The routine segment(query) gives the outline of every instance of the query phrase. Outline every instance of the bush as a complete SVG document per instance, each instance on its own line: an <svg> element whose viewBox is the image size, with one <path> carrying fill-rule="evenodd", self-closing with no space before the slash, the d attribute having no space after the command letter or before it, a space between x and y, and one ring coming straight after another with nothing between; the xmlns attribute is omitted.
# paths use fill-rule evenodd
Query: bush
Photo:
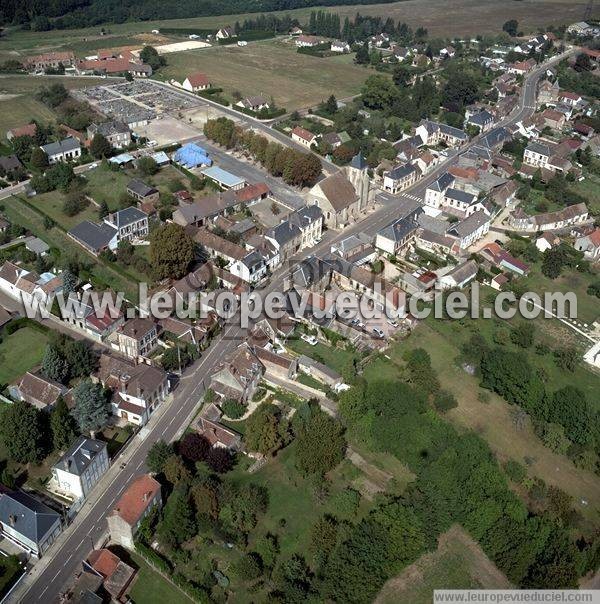
<svg viewBox="0 0 600 604"><path fill-rule="evenodd" d="M445 412L458 406L458 402L452 393L444 390L440 390L435 396L434 401L434 405L437 410L441 412Z"/></svg>
<svg viewBox="0 0 600 604"><path fill-rule="evenodd" d="M258 554L251 552L241 558L232 565L232 570L240 579L249 581L258 578L262 573L262 562Z"/></svg>
<svg viewBox="0 0 600 604"><path fill-rule="evenodd" d="M228 417L232 419L238 419L244 415L246 408L243 404L233 399L226 399L221 406L223 413Z"/></svg>
<svg viewBox="0 0 600 604"><path fill-rule="evenodd" d="M521 484L527 475L525 467L521 464L513 460L508 460L504 465L504 469L506 473L510 480L518 484Z"/></svg>

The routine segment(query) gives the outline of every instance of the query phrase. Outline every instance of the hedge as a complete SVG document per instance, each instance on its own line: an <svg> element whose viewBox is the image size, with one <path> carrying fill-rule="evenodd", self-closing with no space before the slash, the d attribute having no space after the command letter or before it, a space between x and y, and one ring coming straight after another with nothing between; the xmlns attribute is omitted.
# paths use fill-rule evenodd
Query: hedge
<svg viewBox="0 0 600 604"><path fill-rule="evenodd" d="M41 324L32 319L25 317L14 319L7 324L3 329L3 330L6 335L10 335L21 329L25 327L30 327L40 332L40 333L47 334L50 329L46 326Z"/></svg>

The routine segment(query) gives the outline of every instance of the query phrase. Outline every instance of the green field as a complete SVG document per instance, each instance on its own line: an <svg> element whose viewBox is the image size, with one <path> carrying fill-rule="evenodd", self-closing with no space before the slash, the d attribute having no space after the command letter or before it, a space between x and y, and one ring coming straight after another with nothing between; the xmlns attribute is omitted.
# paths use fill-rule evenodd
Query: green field
<svg viewBox="0 0 600 604"><path fill-rule="evenodd" d="M313 346L299 337L295 339L288 340L286 345L294 352L300 355L305 355L313 359L323 363L332 369L340 373L344 370L353 359L359 357L356 353L343 349L327 345L320 342Z"/></svg>
<svg viewBox="0 0 600 604"><path fill-rule="evenodd" d="M192 601L180 590L165 579L142 559L139 555L131 553L131 558L139 569L131 589L128 594L135 604L188 604Z"/></svg>
<svg viewBox="0 0 600 604"><path fill-rule="evenodd" d="M314 106L332 94L341 99L358 94L362 84L371 72L363 67L353 65L353 55L320 58L298 53L295 46L288 40L277 39L251 43L247 47L229 46L182 52L168 55L168 64L157 73L157 77L182 81L190 73L199 70L207 74L215 86L223 88L228 96L236 90L244 96L262 94L268 98L273 97L277 105L291 110Z"/></svg>
<svg viewBox="0 0 600 604"><path fill-rule="evenodd" d="M67 88L71 89L94 85L103 80L96 78L55 78L49 79L27 76L0 76L0 138L4 139L7 130L29 123L34 119L43 122L54 121L57 115L49 108L34 98L37 91L41 86L59 82L63 83Z"/></svg>
<svg viewBox="0 0 600 604"><path fill-rule="evenodd" d="M9 335L5 335L0 345L0 384L8 384L40 363L44 354L47 342L47 337L39 331L30 327L24 327Z"/></svg>
<svg viewBox="0 0 600 604"><path fill-rule="evenodd" d="M69 230L76 225L85 220L95 221L98 220L98 214L94 205L90 203L84 210L73 216L67 216L62 209L64 200L64 196L58 191L52 191L47 193L37 195L29 199L29 203L43 212L64 228Z"/></svg>

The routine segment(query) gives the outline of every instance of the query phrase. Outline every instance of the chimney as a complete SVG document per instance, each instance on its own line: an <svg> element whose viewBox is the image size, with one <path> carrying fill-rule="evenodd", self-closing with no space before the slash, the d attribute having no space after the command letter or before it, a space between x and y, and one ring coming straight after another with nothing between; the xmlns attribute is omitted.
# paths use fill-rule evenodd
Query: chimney
<svg viewBox="0 0 600 604"><path fill-rule="evenodd" d="M148 492L144 492L143 497L143 501L146 502L148 501Z"/></svg>
<svg viewBox="0 0 600 604"><path fill-rule="evenodd" d="M12 514L9 517L9 522L12 527L14 527L16 523L16 516Z"/></svg>

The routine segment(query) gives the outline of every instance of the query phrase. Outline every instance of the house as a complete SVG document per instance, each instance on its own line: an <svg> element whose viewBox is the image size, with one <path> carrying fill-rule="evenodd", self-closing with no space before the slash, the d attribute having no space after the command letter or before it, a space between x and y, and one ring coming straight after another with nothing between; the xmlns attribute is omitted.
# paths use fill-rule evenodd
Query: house
<svg viewBox="0 0 600 604"><path fill-rule="evenodd" d="M3 170L7 175L16 170L23 170L23 165L16 155L12 155L4 156L0 156L0 166Z"/></svg>
<svg viewBox="0 0 600 604"><path fill-rule="evenodd" d="M477 113L471 115L467 118L465 122L465 126L470 126L477 129L478 133L482 133L486 132L492 128L494 123L494 118L492 114L486 110L484 110Z"/></svg>
<svg viewBox="0 0 600 604"><path fill-rule="evenodd" d="M448 235L456 237L459 245L461 249L466 249L472 245L489 232L490 222L489 216L484 212L479 210L466 218L449 227L447 231Z"/></svg>
<svg viewBox="0 0 600 604"><path fill-rule="evenodd" d="M350 53L351 48L348 42L338 40L334 40L331 43L330 51L338 53Z"/></svg>
<svg viewBox="0 0 600 604"><path fill-rule="evenodd" d="M256 284L263 280L268 275L267 265L261 253L255 249L244 255L241 259L235 260L229 267L230 272L247 283Z"/></svg>
<svg viewBox="0 0 600 604"><path fill-rule="evenodd" d="M86 498L91 490L109 468L109 460L106 442L86 437L82 435L78 437L74 443L52 468L53 477L56 482L58 490L67 497L73 499Z"/></svg>
<svg viewBox="0 0 600 604"><path fill-rule="evenodd" d="M337 132L331 132L322 135L321 140L325 143L331 146L332 149L334 150L339 147L343 144L351 140L349 135L345 132L335 133Z"/></svg>
<svg viewBox="0 0 600 604"><path fill-rule="evenodd" d="M524 163L535 168L547 168L549 160L553 156L555 148L555 144L546 141L542 139L531 141L525 147L523 159Z"/></svg>
<svg viewBox="0 0 600 604"><path fill-rule="evenodd" d="M527 59L529 60L516 62L508 66L508 72L517 75L525 75L531 71L536 65L536 61L533 59Z"/></svg>
<svg viewBox="0 0 600 604"><path fill-rule="evenodd" d="M159 482L146 473L135 479L127 488L107 518L110 535L112 541L122 546L130 549L134 549L134 537L142 521L153 509L162 507L161 487Z"/></svg>
<svg viewBox="0 0 600 604"><path fill-rule="evenodd" d="M293 36L297 36L302 35L303 31L300 27L296 26L295 26L291 28L289 33Z"/></svg>
<svg viewBox="0 0 600 604"><path fill-rule="evenodd" d="M332 255L337 255L346 260L358 266L371 262L377 258L377 252L373 244L372 238L360 233L357 235L351 235L331 245L330 251Z"/></svg>
<svg viewBox="0 0 600 604"><path fill-rule="evenodd" d="M439 54L441 58L453 58L456 54L456 50L453 46L449 45L439 50Z"/></svg>
<svg viewBox="0 0 600 604"><path fill-rule="evenodd" d="M416 183L421 176L421 170L417 167L411 164L405 164L403 165L399 165L383 173L383 189L393 194L396 194L411 186Z"/></svg>
<svg viewBox="0 0 600 604"><path fill-rule="evenodd" d="M268 184L263 182L252 184L247 184L243 188L235 190L235 198L242 204L251 205L271 195L271 191Z"/></svg>
<svg viewBox="0 0 600 604"><path fill-rule="evenodd" d="M23 64L26 69L30 71L40 72L49 69L56 69L60 67L67 67L73 65L75 58L73 51L56 51L54 52L50 52L39 55L27 57L23 60Z"/></svg>
<svg viewBox="0 0 600 604"><path fill-rule="evenodd" d="M241 450L243 448L241 435L229 428L221 424L220 420L223 414L215 404L211 403L203 409L194 425L194 427L199 434L208 440L212 447L219 447L235 451Z"/></svg>
<svg viewBox="0 0 600 604"><path fill-rule="evenodd" d="M596 228L594 231L587 235L578 237L575 239L574 248L579 251L583 252L586 259L594 262L600 260L600 228Z"/></svg>
<svg viewBox="0 0 600 604"><path fill-rule="evenodd" d="M132 140L131 136L131 132L126 123L114 120L98 123L92 123L87 129L87 135L90 140L97 134L99 134L105 137L112 147L119 149L129 146Z"/></svg>
<svg viewBox="0 0 600 604"><path fill-rule="evenodd" d="M325 385L333 388L342 383L343 380L341 375L326 365L305 355L301 355L298 359L298 369L303 372L316 379Z"/></svg>
<svg viewBox="0 0 600 604"><path fill-rule="evenodd" d="M37 133L37 124L31 123L26 125L11 129L7 131L6 136L7 140L11 141L15 138L21 137L22 136L35 137Z"/></svg>
<svg viewBox="0 0 600 604"><path fill-rule="evenodd" d="M60 161L68 161L73 160L81 156L81 144L75 137L69 137L60 141L54 142L41 146L41 148L47 156L49 164L54 164Z"/></svg>
<svg viewBox="0 0 600 604"><path fill-rule="evenodd" d="M210 258L221 258L230 264L243 259L247 254L247 250L239 245L228 240L210 231L204 227L196 231L193 237L194 241L200 245L203 252Z"/></svg>
<svg viewBox="0 0 600 604"><path fill-rule="evenodd" d="M375 242L375 247L385 253L396 256L406 251L409 246L413 243L419 227L418 218L424 212L419 203L408 205L406 209L402 212L403 215L391 222L376 233Z"/></svg>
<svg viewBox="0 0 600 604"><path fill-rule="evenodd" d="M594 29L589 24L584 21L574 23L568 26L566 31L570 34L583 37L588 35Z"/></svg>
<svg viewBox="0 0 600 604"><path fill-rule="evenodd" d="M159 193L158 189L147 185L142 181L138 179L133 179L128 182L126 190L127 194L139 202L157 204L159 201Z"/></svg>
<svg viewBox="0 0 600 604"><path fill-rule="evenodd" d="M498 291L502 291L502 289L509 281L508 277L504 273L500 273L491 279L490 285L494 290Z"/></svg>
<svg viewBox="0 0 600 604"><path fill-rule="evenodd" d="M118 229L111 224L104 222L98 224L85 220L68 231L68 235L75 241L95 256L106 250L116 251L119 242L118 233Z"/></svg>
<svg viewBox="0 0 600 604"><path fill-rule="evenodd" d="M265 234L265 238L272 243L278 251L280 257L280 261L285 261L298 252L308 247L312 247L321 239L323 223L323 214L318 205L306 206L288 215L287 219L276 226L268 230Z"/></svg>
<svg viewBox="0 0 600 604"><path fill-rule="evenodd" d="M533 231L553 231L561 229L586 222L590 216L585 202L565 207L559 211L540 214L532 216L528 215L519 208L510 214L508 220L508 224L516 230Z"/></svg>
<svg viewBox="0 0 600 604"><path fill-rule="evenodd" d="M138 317L125 322L116 332L116 337L118 349L122 354L131 359L137 360L137 359L149 356L158 346L158 332L157 325L151 320L146 318Z"/></svg>
<svg viewBox="0 0 600 604"><path fill-rule="evenodd" d="M79 61L75 64L75 69L78 75L90 75L94 74L111 75L119 75L128 73L135 77L140 78L150 77L153 71L151 66L142 62L130 53L124 53L120 56L111 56L95 59L90 59Z"/></svg>
<svg viewBox="0 0 600 604"><path fill-rule="evenodd" d="M136 574L136 570L124 562L114 553L111 550L104 548L92 550L84 564L84 568L88 568L102 578L104 588L115 602L121 602L126 601L126 593Z"/></svg>
<svg viewBox="0 0 600 604"><path fill-rule="evenodd" d="M54 406L60 397L67 393L67 388L61 384L46 378L36 373L27 372L8 386L9 395L15 400L24 401L41 410L49 410Z"/></svg>
<svg viewBox="0 0 600 604"><path fill-rule="evenodd" d="M271 105L269 100L266 97L259 95L253 96L246 97L237 102L236 106L241 108L255 112L258 112L264 109L269 109Z"/></svg>
<svg viewBox="0 0 600 604"><path fill-rule="evenodd" d="M310 148L312 144L315 144L319 137L308 130L303 128L299 126L295 126L291 132L291 138L296 142L308 148Z"/></svg>
<svg viewBox="0 0 600 604"><path fill-rule="evenodd" d="M298 371L298 359L283 354L279 354L263 347L254 347L254 353L258 359L265 368L265 380L272 376L280 379L291 380L296 378Z"/></svg>
<svg viewBox="0 0 600 604"><path fill-rule="evenodd" d="M98 342L103 342L124 323L124 316L120 309L115 306L111 292L98 293L87 289L85 293L70 292L68 298L71 312L63 313L62 319L74 329L83 333L88 337ZM92 295L96 296L99 303L97 308L88 303Z"/></svg>
<svg viewBox="0 0 600 604"><path fill-rule="evenodd" d="M200 72L196 72L189 75L185 79L182 84L182 88L183 88L191 92L196 92L204 90L211 88L211 83L207 75Z"/></svg>
<svg viewBox="0 0 600 604"><path fill-rule="evenodd" d="M478 265L474 260L470 260L462 264L458 265L440 278L439 282L442 289L463 288L476 277L478 270Z"/></svg>
<svg viewBox="0 0 600 604"><path fill-rule="evenodd" d="M561 243L560 242L560 238L551 232L546 232L536 239L535 244L536 248L542 253Z"/></svg>
<svg viewBox="0 0 600 604"><path fill-rule="evenodd" d="M233 29L229 26L227 26L223 28L220 28L217 32L215 36L217 40L226 40L236 36Z"/></svg>
<svg viewBox="0 0 600 604"><path fill-rule="evenodd" d="M160 368L142 363L138 364L120 357L104 353L100 355L98 371L92 376L92 380L100 383L112 392L111 406L113 414L131 423L141 426L145 425L152 414L165 399L169 391L168 379L165 371Z"/></svg>
<svg viewBox="0 0 600 604"><path fill-rule="evenodd" d="M540 117L543 122L544 127L548 127L554 130L562 130L566 123L566 116L562 113L550 108L546 108L540 115Z"/></svg>
<svg viewBox="0 0 600 604"><path fill-rule="evenodd" d="M222 400L233 399L245 403L251 399L264 373L265 369L254 353L246 343L241 343L235 351L217 365L210 378L210 387Z"/></svg>
<svg viewBox="0 0 600 604"><path fill-rule="evenodd" d="M108 214L104 221L108 224L114 227L117 231L117 237L119 242L125 240L130 241L140 239L144 239L149 233L148 215L135 207L131 206L130 207ZM142 203L148 203L147 200Z"/></svg>
<svg viewBox="0 0 600 604"><path fill-rule="evenodd" d="M39 274L22 268L11 262L7 261L0 268L0 290L11 297L28 305L33 308L32 304L35 298L41 304L46 304L50 298L62 291L63 283L62 277L49 272Z"/></svg>
<svg viewBox="0 0 600 604"><path fill-rule="evenodd" d="M567 91L561 91L558 96L559 102L564 104L570 107L574 108L581 104L583 100L582 96L576 93L571 92Z"/></svg>
<svg viewBox="0 0 600 604"><path fill-rule="evenodd" d="M317 46L326 42L324 38L319 37L310 35L299 35L295 41L296 46L300 48L304 48L308 47L309 48Z"/></svg>
<svg viewBox="0 0 600 604"><path fill-rule="evenodd" d="M47 255L50 249L49 245L39 238L37 237L31 237L26 241L25 245L26 249L33 253L37 256L43 256Z"/></svg>
<svg viewBox="0 0 600 604"><path fill-rule="evenodd" d="M526 275L529 271L530 266L515 258L497 243L493 242L485 245L479 252L485 260L488 260L498 268L510 270L520 276Z"/></svg>
<svg viewBox="0 0 600 604"><path fill-rule="evenodd" d="M235 211L241 207L241 203L237 195L238 191L233 191L229 190L218 194L201 198L192 203L181 205L173 212L172 219L175 223L185 227L191 226L200 227L206 225L209 221L214 219L218 216L225 216ZM239 190L240 194L244 189Z"/></svg>
<svg viewBox="0 0 600 604"><path fill-rule="evenodd" d="M558 81L551 82L550 80L543 80L538 86L537 101L538 105L552 105L557 103L560 89Z"/></svg>
<svg viewBox="0 0 600 604"><path fill-rule="evenodd" d="M445 172L426 188L424 199L424 204L430 207L437 209L442 205L446 191L455 184L455 178L450 172Z"/></svg>
<svg viewBox="0 0 600 604"><path fill-rule="evenodd" d="M0 525L2 529L2 536L36 558L40 558L56 539L62 530L61 516L51 508L32 496L22 491L3 493L0 497Z"/></svg>

